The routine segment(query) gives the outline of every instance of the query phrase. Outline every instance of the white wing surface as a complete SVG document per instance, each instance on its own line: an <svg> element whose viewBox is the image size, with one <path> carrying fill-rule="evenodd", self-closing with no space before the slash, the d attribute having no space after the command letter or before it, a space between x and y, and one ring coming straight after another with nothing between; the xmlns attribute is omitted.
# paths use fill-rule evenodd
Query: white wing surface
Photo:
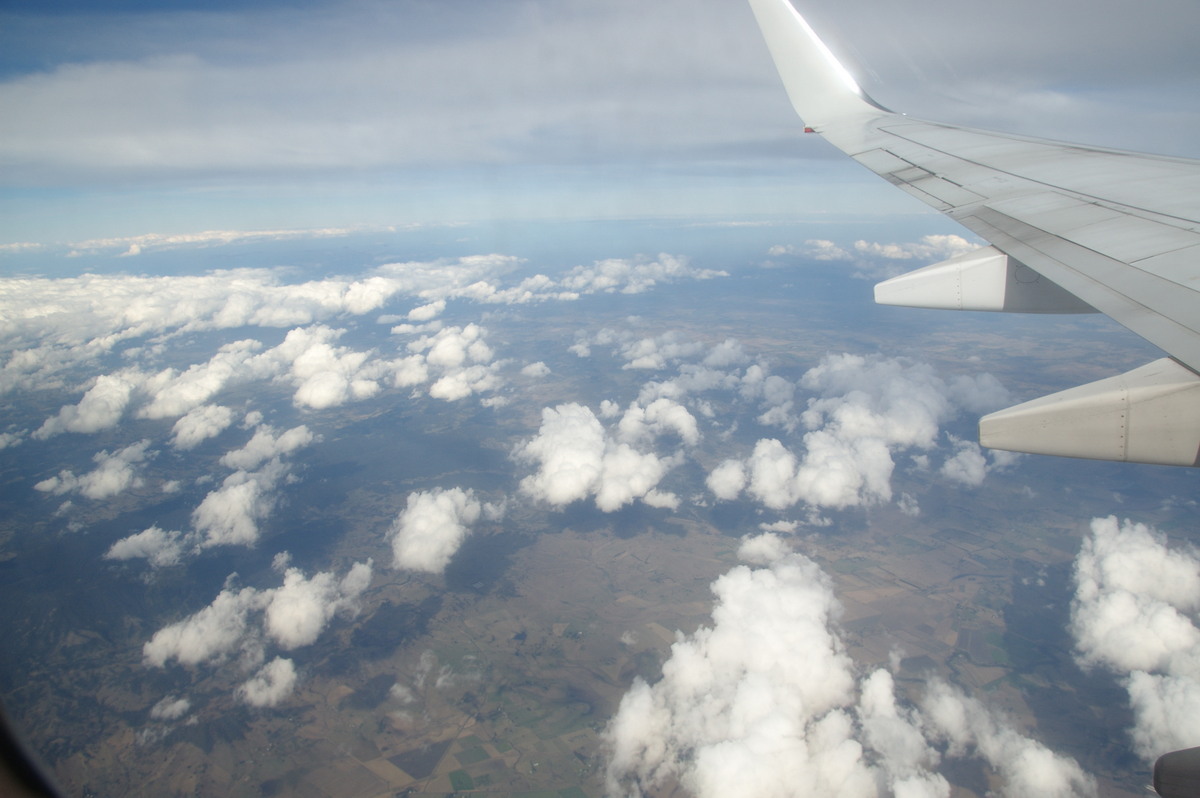
<svg viewBox="0 0 1200 798"><path fill-rule="evenodd" d="M749 0L793 105L807 126L873 172L957 221L993 246L882 283L875 288L877 302L923 307L1020 312L1102 312L1156 345L1169 356L1132 372L1001 411L981 419L980 438L984 446L1045 454L1180 465L1197 465L1200 452L1200 201L1200 161L1117 151L921 121L888 111L869 98L787 0Z"/></svg>

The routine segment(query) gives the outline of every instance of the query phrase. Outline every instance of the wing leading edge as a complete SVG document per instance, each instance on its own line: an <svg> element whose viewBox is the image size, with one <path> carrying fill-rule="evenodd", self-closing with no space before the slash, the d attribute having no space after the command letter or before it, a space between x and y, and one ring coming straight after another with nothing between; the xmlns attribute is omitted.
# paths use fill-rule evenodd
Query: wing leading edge
<svg viewBox="0 0 1200 798"><path fill-rule="evenodd" d="M1170 356L1127 373L1039 399L983 417L980 423L980 443L991 448L1078 457L1176 465L1200 465L1200 208L1200 161L1124 152L921 121L888 111L866 94L787 0L749 0L793 106L807 127L886 180L952 218L992 244L981 250L876 285L876 302L921 307L1047 313L1102 312L1164 350Z"/></svg>

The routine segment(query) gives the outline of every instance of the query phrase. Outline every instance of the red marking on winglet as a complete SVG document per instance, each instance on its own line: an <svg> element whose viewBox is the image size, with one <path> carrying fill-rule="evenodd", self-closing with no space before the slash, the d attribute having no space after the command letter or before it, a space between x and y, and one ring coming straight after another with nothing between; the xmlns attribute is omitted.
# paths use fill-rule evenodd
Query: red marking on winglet
<svg viewBox="0 0 1200 798"><path fill-rule="evenodd" d="M805 126L803 130L804 133L815 133L816 131L813 127Z"/></svg>

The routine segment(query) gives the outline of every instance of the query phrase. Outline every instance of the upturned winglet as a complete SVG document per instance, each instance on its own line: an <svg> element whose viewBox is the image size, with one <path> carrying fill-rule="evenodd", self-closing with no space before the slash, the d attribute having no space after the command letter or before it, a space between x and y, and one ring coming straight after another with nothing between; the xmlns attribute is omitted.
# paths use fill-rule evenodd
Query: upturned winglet
<svg viewBox="0 0 1200 798"><path fill-rule="evenodd" d="M851 75L788 0L749 0L778 71L795 110L806 125L820 133L823 126L863 114L875 116L888 111L870 98Z"/></svg>

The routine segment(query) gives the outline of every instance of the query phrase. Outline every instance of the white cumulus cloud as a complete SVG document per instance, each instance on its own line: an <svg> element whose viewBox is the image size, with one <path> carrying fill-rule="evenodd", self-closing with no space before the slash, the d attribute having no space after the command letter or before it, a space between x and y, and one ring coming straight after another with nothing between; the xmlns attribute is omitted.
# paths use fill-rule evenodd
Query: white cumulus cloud
<svg viewBox="0 0 1200 798"><path fill-rule="evenodd" d="M275 488L288 474L287 466L277 459L273 459L256 471L239 470L227 477L219 488L210 492L193 511L191 518L194 530L200 537L199 544L201 548L223 545L252 546L259 540L259 522L267 517L276 504Z"/></svg>
<svg viewBox="0 0 1200 798"><path fill-rule="evenodd" d="M39 491L59 495L75 492L92 499L105 499L119 494L130 488L139 487L145 482L137 473L138 466L148 459L150 440L143 440L112 453L103 450L92 457L97 465L96 469L78 476L69 470L63 470L58 475L36 483L34 487Z"/></svg>
<svg viewBox="0 0 1200 798"><path fill-rule="evenodd" d="M933 682L919 706L905 706L896 697L894 680L887 670L876 670L860 680L859 669L848 654L837 623L841 610L829 579L813 561L791 550L781 538L770 533L745 540L738 555L750 565L737 566L712 583L716 599L710 625L678 638L656 684L636 679L604 732L608 750L607 782L610 795L643 795L679 783L688 794L709 798L826 795L875 798L883 787L900 798L948 798L951 786L936 771L943 743L949 756L981 758L1002 779L1002 795L1065 798L1094 794L1094 785L1073 760L1056 754L1025 735L981 703L938 681Z"/></svg>
<svg viewBox="0 0 1200 798"><path fill-rule="evenodd" d="M144 376L135 370L127 370L113 374L99 376L77 404L62 407L57 415L46 420L40 428L32 434L36 438L47 438L63 432L92 433L116 426L131 401L134 391L144 382Z"/></svg>
<svg viewBox="0 0 1200 798"><path fill-rule="evenodd" d="M388 534L393 550L395 567L436 573L442 572L482 514L484 508L472 491L457 488L411 493L407 500L407 506L394 521Z"/></svg>
<svg viewBox="0 0 1200 798"><path fill-rule="evenodd" d="M277 434L270 425L262 425L257 428L254 435L242 448L228 452L220 460L221 464L229 468L249 471L256 468L271 459L290 454L313 443L316 437L307 426L301 425Z"/></svg>
<svg viewBox="0 0 1200 798"><path fill-rule="evenodd" d="M291 695L298 680L293 660L277 657L260 669L255 675L240 686L237 691L238 697L249 705L257 707L268 707L275 706Z"/></svg>
<svg viewBox="0 0 1200 798"><path fill-rule="evenodd" d="M164 567L178 564L183 556L186 542L182 533L174 530L163 530L155 525L143 531L123 538L115 542L104 555L105 559L117 560L146 559L153 568Z"/></svg>
<svg viewBox="0 0 1200 798"><path fill-rule="evenodd" d="M193 409L177 420L172 429L173 436L172 444L175 448L183 450L193 449L202 442L219 434L233 423L233 412L230 408L219 405L203 405Z"/></svg>
<svg viewBox="0 0 1200 798"><path fill-rule="evenodd" d="M759 439L749 457L742 460L745 492L772 509L783 509L802 502L814 507L842 508L890 501L894 451L911 448L930 449L936 445L940 424L962 409L976 411L982 407L1001 405L1007 393L991 375L944 381L927 365L896 359L845 354L828 356L802 376L798 386L814 394L796 419L807 430L802 437L803 447L795 451L776 438ZM758 421L788 426L788 419L793 417L794 390L787 381L767 375L762 367L754 364L743 377L741 392L747 398L761 398L771 407ZM721 499L732 499L740 493L735 466L726 460L708 486ZM974 478L965 468L972 464L956 462L950 472Z"/></svg>
<svg viewBox="0 0 1200 798"><path fill-rule="evenodd" d="M684 409L667 401L650 413L635 404L625 415L615 435L611 435L590 408L574 403L543 409L541 426L537 435L517 447L514 454L519 461L534 464L537 470L520 482L521 492L558 507L591 497L601 511L610 512L639 499L657 507L674 507L678 501L674 495L656 490L659 483L676 461L674 456L663 457L652 451L646 451L626 441L631 440L643 445L668 432L685 442L695 439L694 420Z"/></svg>
<svg viewBox="0 0 1200 798"><path fill-rule="evenodd" d="M1163 535L1149 526L1111 517L1094 519L1075 562L1076 593L1072 603L1071 626L1080 663L1086 667L1103 667L1118 675L1128 691L1135 722L1132 735L1137 752L1149 761L1170 750L1191 747L1200 736L1200 554L1192 548L1171 548Z"/></svg>
<svg viewBox="0 0 1200 798"><path fill-rule="evenodd" d="M373 564L369 561L354 564L341 579L331 572L320 572L309 577L298 568L285 568L282 586L266 589L225 587L204 609L158 630L143 647L143 662L147 667L166 668L171 661L192 669L204 665L219 668L232 660L234 669L244 672L260 669L237 689L237 696L250 705L261 707L274 706L292 693L298 678L292 661L278 656L262 666L271 645L288 651L314 643L336 614L352 615L359 611L359 599L370 584Z"/></svg>

